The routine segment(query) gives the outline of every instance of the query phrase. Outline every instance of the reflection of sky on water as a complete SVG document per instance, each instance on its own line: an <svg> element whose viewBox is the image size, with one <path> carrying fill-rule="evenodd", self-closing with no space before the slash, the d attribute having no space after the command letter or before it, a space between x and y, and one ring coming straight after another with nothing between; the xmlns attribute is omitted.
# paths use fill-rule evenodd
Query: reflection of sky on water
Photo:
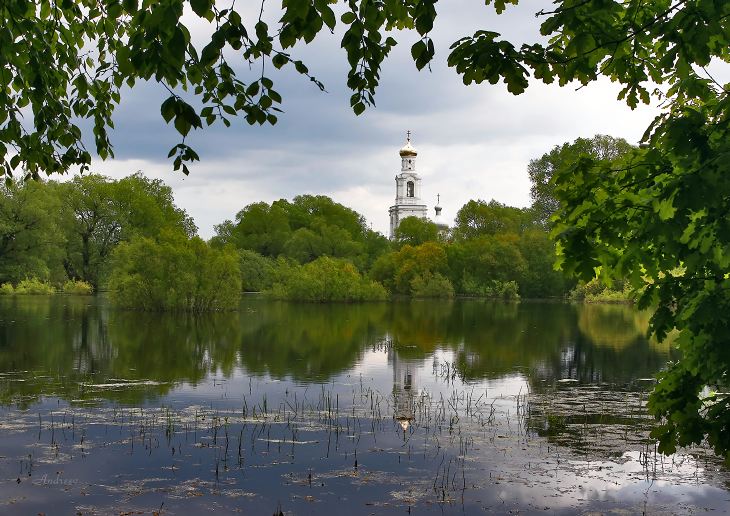
<svg viewBox="0 0 730 516"><path fill-rule="evenodd" d="M645 511L669 514L691 512L700 507L704 510L725 511L730 495L718 480L726 476L721 472L708 475L701 463L686 455L678 455L672 458L653 457L657 465L646 466L639 450L615 450L620 456L614 459L595 457L590 460L580 460L580 455L535 436L518 435L515 399L529 392L530 382L523 374L517 373L490 380L464 382L449 373L456 359L455 351L438 349L425 358L401 357L396 346L387 346L380 349L366 351L360 361L346 374L340 375L323 385L304 385L263 377L253 379L241 370L228 378L217 377L203 386L180 386L171 398L182 406L194 403L212 403L213 407L236 406L244 396L256 401L255 392L265 392L268 399L291 398L293 390L298 390L301 399L314 400L323 386L339 399L343 410L347 410L353 392L362 388L374 390L387 399L391 415L398 427L394 426L370 445L386 451L384 442L391 442L397 455L399 435L411 442L424 438L418 411L413 408L419 396L428 395L431 400L447 399L455 392L468 392L475 397L482 395L496 406L502 420L488 430L469 417L460 421L459 436L473 440L467 459L466 469L471 491L465 498L466 506L497 513L518 508L521 513L544 512L546 507L555 512L608 511L618 508L632 513ZM371 458L361 460L361 464L389 472L394 465ZM438 443L457 457L455 441L452 435ZM410 464L411 473L422 467L425 475L428 464ZM514 420L505 426L505 418L511 416ZM453 510L458 504L453 500L448 506ZM403 474L399 467L389 474Z"/></svg>
<svg viewBox="0 0 730 516"><path fill-rule="evenodd" d="M275 305L269 313L261 303L255 311L207 320L140 320L132 333L126 316L99 308L33 306L38 313L16 313L11 327L0 312L0 391L5 395L0 422L0 507L19 507L26 513L47 512L48 507L106 513L164 508L172 513L196 514L202 511L272 513L278 507L296 514L319 514L347 507L353 514L402 513L410 507L417 513L461 512L567 514L595 511L666 514L710 510L722 513L728 505L727 474L713 461L679 455L663 461L632 440L615 439L593 447L570 397L594 396L589 403L636 394L636 380L652 375L669 353L641 339L642 319L625 308L584 312L565 305L550 305L542 315L541 307L474 303L323 307ZM66 488L32 483L45 474L54 479L56 472L79 482ZM532 417L555 423L560 435L542 435L527 420ZM617 322L636 326L606 335ZM626 425L626 421L606 420L602 427ZM236 459L239 437L243 442L241 464ZM214 431L210 420L226 421ZM594 382L609 378L615 385ZM69 370L62 367L71 353Z"/></svg>

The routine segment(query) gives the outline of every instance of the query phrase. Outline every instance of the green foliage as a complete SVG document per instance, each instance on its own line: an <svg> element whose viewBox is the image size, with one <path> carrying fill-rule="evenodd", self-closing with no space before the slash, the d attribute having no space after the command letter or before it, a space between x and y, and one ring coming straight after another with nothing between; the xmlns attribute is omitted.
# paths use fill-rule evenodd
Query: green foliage
<svg viewBox="0 0 730 516"><path fill-rule="evenodd" d="M367 228L363 217L356 212L323 196L302 195L295 197L292 202L283 199L270 204L260 202L249 205L237 214L235 222L226 221L216 227L216 235L213 240L214 245L229 243L240 249L250 250L270 258L285 257L304 264L323 256L347 259L355 263L360 270L364 270L372 264L376 257L388 248L388 241L381 235Z"/></svg>
<svg viewBox="0 0 730 516"><path fill-rule="evenodd" d="M1 173L11 175L16 169L37 177L41 173L65 172L75 167L88 170L92 155L83 142L93 134L97 154L103 159L114 155L109 133L121 94L141 81L155 80L170 95L161 105L160 114L183 138L168 152L175 169L188 173L187 165L199 157L184 141L191 131L220 122L229 127L231 117L241 116L250 124L275 124L282 100L272 78L257 71L288 67L324 90L324 85L311 76L306 65L292 57L292 47L312 42L323 29L333 33L339 21L344 31L339 45L345 50L348 66L347 85L353 92L349 103L357 116L373 104L382 64L397 43L398 30L416 31L417 38L409 50L418 70L428 66L437 52L430 34L436 22L435 0L408 2L348 2L339 20L330 3L307 0L284 2L283 13L272 26L259 17L214 0L168 0L164 2L116 1L102 8L94 1L7 1L0 13L0 64L3 70L0 124ZM465 84L504 82L509 92L520 94L528 87L530 76L547 84L590 83L603 76L623 86L618 96L633 108L657 95L669 109L680 108L689 99L728 94L705 70L713 59L728 61L730 5L724 1L686 0L670 5L660 0L615 2L558 0L553 9L535 13L543 19L538 36L521 44L503 39L494 27L485 27L452 43L447 60ZM499 14L518 0L488 1ZM207 36L193 38L188 23ZM24 110L32 112L32 123L25 122ZM239 74L241 70L257 69L249 75ZM262 66L238 66L258 61Z"/></svg>
<svg viewBox="0 0 730 516"><path fill-rule="evenodd" d="M231 116L243 116L249 124L275 124L282 96L274 90L272 79L259 74L245 81L239 79L235 71L241 67L228 63L227 56L236 55L245 63L257 60L271 61L276 69L288 65L323 89L321 84L309 75L306 66L282 50L302 37L309 41L321 29L323 21L334 27L333 10L326 3L309 6L300 2L292 4L281 21L279 41L276 46L267 24L260 20L247 29L239 11L227 8L212 0L171 0L163 2L123 1L101 5L89 0L74 1L43 0L38 2L21 1L5 3L0 14L0 66L8 72L2 78L3 91L0 124L0 156L4 160L2 173L9 175L18 168L36 177L42 173L65 172L79 165L82 172L89 170L91 154L84 144L85 139L93 134L96 152L103 160L114 155L109 133L115 108L121 101L122 92L141 81L155 80L171 93L161 106L160 114L184 138L168 152L175 169L188 173L187 164L199 157L183 140L192 130L219 122L229 127ZM194 38L183 20L191 18L211 29L208 38ZM23 108L32 112L32 124L23 123ZM87 125L91 126L88 136L81 128Z"/></svg>
<svg viewBox="0 0 730 516"><path fill-rule="evenodd" d="M46 183L31 180L9 184L0 184L0 282L16 283L27 277L36 277L59 282L64 276L62 261L66 237L61 227L61 201L58 194L58 184L51 182Z"/></svg>
<svg viewBox="0 0 730 516"><path fill-rule="evenodd" d="M707 440L719 455L730 458L730 398L722 394L707 395L706 391L727 392L730 366L728 327L730 323L730 278L730 223L727 213L727 200L730 196L730 141L728 123L730 119L730 97L711 83L692 81L693 71L684 70L694 89L684 90L689 83L675 84L671 91L682 103L655 121L645 148L634 150L610 168L589 158L581 158L572 169L557 177L556 193L561 202L554 234L558 240L564 269L588 282L599 266L603 276L618 279L627 278L640 307L654 309L649 331L661 342L675 328L679 335L676 342L683 356L660 375L659 382L649 400L649 408L660 420L660 425L652 434L660 443L659 450L669 454L678 447Z"/></svg>
<svg viewBox="0 0 730 516"><path fill-rule="evenodd" d="M253 251L247 250L239 250L239 263L241 275L241 281L243 290L249 292L261 292L272 287L276 271L276 262Z"/></svg>
<svg viewBox="0 0 730 516"><path fill-rule="evenodd" d="M476 279L470 274L465 274L462 280L461 289L461 293L468 296L484 297L489 298L494 298L513 301L520 299L518 283L514 281L506 281L494 280L480 281Z"/></svg>
<svg viewBox="0 0 730 516"><path fill-rule="evenodd" d="M376 281L380 283L390 292L394 292L394 280L397 266L396 257L397 252L390 252L381 255L376 259L369 273L369 276Z"/></svg>
<svg viewBox="0 0 730 516"><path fill-rule="evenodd" d="M435 242L428 242L418 246L404 245L399 251L383 255L375 262L371 271L371 277L382 284L390 291L398 294L409 295L413 294L413 280L421 281L439 274L444 275L448 274L448 266L446 253L443 245Z"/></svg>
<svg viewBox="0 0 730 516"><path fill-rule="evenodd" d="M587 157L608 165L620 158L630 151L633 147L623 139L604 135L597 135L590 139L578 138L573 142L555 146L552 150L539 158L531 160L528 166L528 173L532 183L531 190L531 195L533 202L532 208L538 221L543 225L547 227L550 217L559 209L559 202L554 193L555 185L553 178L569 169L582 157Z"/></svg>
<svg viewBox="0 0 730 516"><path fill-rule="evenodd" d="M449 279L439 273L432 274L426 273L415 277L411 281L411 293L413 297L420 298L452 298L454 295L454 289Z"/></svg>
<svg viewBox="0 0 730 516"><path fill-rule="evenodd" d="M469 275L480 284L487 285L493 281L515 281L522 276L527 266L519 248L520 236L513 233L502 233L504 234L489 235L469 240L455 242L448 248L449 262L453 282L458 285L462 284L464 275Z"/></svg>
<svg viewBox="0 0 730 516"><path fill-rule="evenodd" d="M433 223L415 218L404 219L400 229L401 247L396 254L387 238L368 229L362 216L324 196L298 196L292 202L281 200L271 204L255 203L239 212L236 223L227 221L216 227L217 235L210 241L213 248L222 249L229 244L239 249L239 265L243 290L262 291L271 288L280 268L277 259L304 264L323 256L346 259L354 264L361 273L367 271L391 292L410 296L413 290L412 279L421 276L427 278L437 273L447 278L461 294L474 295L463 290L462 274L467 270L474 271L482 285L489 286L494 281L517 281L523 291L535 296L562 295L561 274L553 272L550 265L554 251L543 230L530 224L529 212L494 203L470 202L461 210L462 220L477 221L472 228L462 227L461 237L456 242L437 242L437 228ZM67 280L87 282L95 290L107 286L114 248L138 236L156 239L158 235L170 232L193 235L196 228L185 212L175 207L170 187L136 174L118 181L96 175L82 176L63 184L33 182L11 185L3 199L6 234L7 252L0 257L0 270L8 273L0 279L13 283L27 276L36 276L62 286ZM49 214L39 201L47 202L57 210ZM18 232L10 231L17 220L24 221ZM423 245L404 244L424 240ZM17 246L23 240L27 245Z"/></svg>
<svg viewBox="0 0 730 516"><path fill-rule="evenodd" d="M550 242L544 232L536 229L527 231L521 234L505 233L484 236L468 240L455 242L447 248L450 272L452 281L457 287L460 294L471 296L500 297L517 298L521 295L525 297L562 297L567 289L563 273L554 271L552 265L555 259L554 245ZM505 284L510 287L503 291ZM510 290L514 284L514 293Z"/></svg>
<svg viewBox="0 0 730 516"><path fill-rule="evenodd" d="M412 246L417 246L427 242L439 241L439 229L436 224L426 219L422 219L419 217L411 216L403 219L399 224L395 232L395 241L401 245L408 244Z"/></svg>
<svg viewBox="0 0 730 516"><path fill-rule="evenodd" d="M99 175L76 176L73 181L60 185L63 204L65 232L67 239L64 267L69 278L86 281L96 288L106 280L106 266L113 250L120 242L128 240L136 235L154 237L164 230L180 231L190 236L195 235L196 229L188 214L174 205L171 189L159 180L151 180L138 173L116 181Z"/></svg>
<svg viewBox="0 0 730 516"><path fill-rule="evenodd" d="M270 292L271 296L277 299L282 299L315 302L345 301L343 302L384 300L388 297L386 290L379 284L366 278L362 277L354 265L346 260L327 257L321 257L304 265L280 263L278 277Z"/></svg>
<svg viewBox="0 0 730 516"><path fill-rule="evenodd" d="M579 284L569 293L569 299L576 301L583 301L588 303L603 302L619 302L626 303L631 301L630 292L624 282L613 283L611 286L607 285L599 278L594 278L588 282Z"/></svg>
<svg viewBox="0 0 730 516"><path fill-rule="evenodd" d="M14 293L22 295L47 295L54 294L55 290L53 286L46 282L34 277L35 278L27 278L22 280L15 286Z"/></svg>
<svg viewBox="0 0 730 516"><path fill-rule="evenodd" d="M0 295L11 295L15 293L15 289L11 283L2 283L4 284L0 284Z"/></svg>
<svg viewBox="0 0 730 516"><path fill-rule="evenodd" d="M521 255L525 262L525 266L516 280L519 285L519 291L522 297L531 298L542 298L557 297L562 298L571 288L575 284L575 280L571 280L561 271L555 270L556 252L555 244L549 237L546 231L539 229L526 230L521 236L517 244Z"/></svg>
<svg viewBox="0 0 730 516"><path fill-rule="evenodd" d="M67 280L87 282L94 288L105 284L111 252L118 244L137 235L152 237L168 230L194 235L196 230L191 218L174 204L171 189L159 180L150 180L138 173L116 181L99 175L84 175L65 183L30 180L0 185L0 282L16 283L27 277L37 277L60 286Z"/></svg>
<svg viewBox="0 0 730 516"><path fill-rule="evenodd" d="M163 233L159 240L138 236L119 245L114 251L112 260L113 266L109 283L112 299L120 307L149 311L185 311L198 312L236 309L238 305L241 289L241 279L238 253L231 248L215 249L197 237L189 238L185 233Z"/></svg>
<svg viewBox="0 0 730 516"><path fill-rule="evenodd" d="M84 295L89 295L93 294L94 290L92 285L86 282L79 280L67 280L63 285L62 289L63 293L67 294Z"/></svg>
<svg viewBox="0 0 730 516"><path fill-rule="evenodd" d="M555 247L542 227L532 224L530 211L509 207L493 202L488 204L481 201L469 201L460 212L460 218L455 232L459 235L454 241L442 243L428 242L418 246L406 244L399 250L382 255L374 262L369 275L392 292L405 295L414 295L413 279L420 277L419 282L438 274L445 276L457 294L469 296L494 297L516 299L521 295L529 297L563 297L571 285L562 272L554 270Z"/></svg>
<svg viewBox="0 0 730 516"><path fill-rule="evenodd" d="M281 203L275 203L271 206L263 202L259 202L249 205L237 213L235 222L227 221L216 227L216 241L223 243L229 243L240 249L247 249L252 250L264 256L277 257L283 252L285 242L289 237L292 230L289 225L288 216L282 207Z"/></svg>
<svg viewBox="0 0 730 516"><path fill-rule="evenodd" d="M470 200L457 213L453 234L456 240L464 241L484 236L508 233L513 233L517 234L532 226L532 213L528 210L510 207L493 200L488 203L482 200Z"/></svg>

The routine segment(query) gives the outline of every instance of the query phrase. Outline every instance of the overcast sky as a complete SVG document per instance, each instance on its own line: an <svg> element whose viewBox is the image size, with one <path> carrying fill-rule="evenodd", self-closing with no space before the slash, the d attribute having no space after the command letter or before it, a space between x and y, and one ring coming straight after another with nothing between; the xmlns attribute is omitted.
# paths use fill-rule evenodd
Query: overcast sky
<svg viewBox="0 0 730 516"><path fill-rule="evenodd" d="M549 3L533 0L498 17L483 1L453 0L437 4L439 14L432 35L438 52L431 71L418 72L410 57L410 45L418 39L415 33L402 33L396 36L400 42L381 71L382 82L376 97L377 107L356 118L349 107L350 91L345 87L347 63L339 42L342 34L323 33L312 45L295 49L294 57L303 59L314 75L326 84L326 94L298 75L284 71L269 74L284 99L284 111L275 127L249 127L244 120L235 121L231 128L215 127L192 133L187 142L202 156L187 178L174 170L166 152L178 141L177 133L160 118L159 105L166 96L157 85L144 85L126 93L116 115L113 136L116 160L95 162L94 171L118 178L140 170L150 177L160 177L174 189L176 202L194 218L202 237L214 235L213 225L234 217L236 212L252 202L290 198L299 194L325 194L363 214L374 229L388 234L388 209L395 197L394 177L400 170L399 150L409 129L418 152L417 171L422 177L422 198L431 210L439 193L447 223L469 199L495 200L519 207L530 205L528 163L560 143L601 133L624 138L635 144L657 111L645 105L633 111L615 98L620 87L605 80L581 89L534 83L519 97L508 93L504 84L464 86L454 70L446 66L449 44L479 28L497 31L516 42L537 40L539 22L533 13ZM277 15L267 7L269 17Z"/></svg>

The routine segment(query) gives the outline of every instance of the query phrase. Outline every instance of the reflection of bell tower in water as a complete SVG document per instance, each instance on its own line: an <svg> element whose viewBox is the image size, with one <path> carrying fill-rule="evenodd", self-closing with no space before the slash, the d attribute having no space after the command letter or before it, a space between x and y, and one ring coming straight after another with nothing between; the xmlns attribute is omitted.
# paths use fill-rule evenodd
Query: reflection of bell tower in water
<svg viewBox="0 0 730 516"><path fill-rule="evenodd" d="M393 375L394 419L399 423L405 434L410 425L415 419L415 399L418 391L415 382L416 362L400 358L394 347L391 347L388 352L388 363L392 365Z"/></svg>

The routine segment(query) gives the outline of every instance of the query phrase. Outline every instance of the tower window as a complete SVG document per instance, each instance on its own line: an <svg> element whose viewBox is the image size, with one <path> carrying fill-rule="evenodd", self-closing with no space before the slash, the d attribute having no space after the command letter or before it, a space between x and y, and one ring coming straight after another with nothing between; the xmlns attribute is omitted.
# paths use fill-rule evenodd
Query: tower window
<svg viewBox="0 0 730 516"><path fill-rule="evenodd" d="M414 182L412 181L408 181L406 187L407 185L407 197L414 197Z"/></svg>

